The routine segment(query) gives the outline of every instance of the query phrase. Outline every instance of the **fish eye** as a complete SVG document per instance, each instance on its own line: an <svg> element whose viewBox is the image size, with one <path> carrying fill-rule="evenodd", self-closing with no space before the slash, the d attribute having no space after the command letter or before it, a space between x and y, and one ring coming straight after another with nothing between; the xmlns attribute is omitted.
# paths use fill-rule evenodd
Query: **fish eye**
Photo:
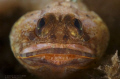
<svg viewBox="0 0 120 79"><path fill-rule="evenodd" d="M77 28L80 35L84 34L83 33L83 30L81 21L77 19L75 19L74 24L76 28Z"/></svg>
<svg viewBox="0 0 120 79"><path fill-rule="evenodd" d="M36 34L39 36L41 33L42 29L45 25L45 20L46 19L42 18L38 21L37 26L35 30Z"/></svg>
<svg viewBox="0 0 120 79"><path fill-rule="evenodd" d="M40 29L45 25L45 21L43 17L39 22L38 20L38 23L37 28Z"/></svg>

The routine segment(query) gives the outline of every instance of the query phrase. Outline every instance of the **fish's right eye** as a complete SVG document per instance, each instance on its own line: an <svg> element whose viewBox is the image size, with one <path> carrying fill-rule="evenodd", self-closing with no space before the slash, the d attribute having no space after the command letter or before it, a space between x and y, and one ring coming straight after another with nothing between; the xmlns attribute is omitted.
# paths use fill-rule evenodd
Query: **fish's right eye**
<svg viewBox="0 0 120 79"><path fill-rule="evenodd" d="M40 29L45 25L45 21L43 17L39 22L38 20L37 28Z"/></svg>
<svg viewBox="0 0 120 79"><path fill-rule="evenodd" d="M37 26L35 30L36 34L39 36L41 33L42 29L45 25L45 20L46 19L42 18L38 21Z"/></svg>

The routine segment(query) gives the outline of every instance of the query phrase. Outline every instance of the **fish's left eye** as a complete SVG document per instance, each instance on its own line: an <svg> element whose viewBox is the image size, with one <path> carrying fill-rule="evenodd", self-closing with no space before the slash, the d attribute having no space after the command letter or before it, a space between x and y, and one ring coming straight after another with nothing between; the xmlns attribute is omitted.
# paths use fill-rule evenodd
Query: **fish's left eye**
<svg viewBox="0 0 120 79"><path fill-rule="evenodd" d="M77 28L80 35L84 34L83 33L83 30L81 21L77 19L75 19L74 22L75 27Z"/></svg>

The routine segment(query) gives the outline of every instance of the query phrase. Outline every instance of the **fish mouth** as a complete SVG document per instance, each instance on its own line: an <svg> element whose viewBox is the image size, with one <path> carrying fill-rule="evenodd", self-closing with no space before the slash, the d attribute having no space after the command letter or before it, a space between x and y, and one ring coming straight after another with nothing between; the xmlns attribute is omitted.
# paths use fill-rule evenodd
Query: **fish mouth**
<svg viewBox="0 0 120 79"><path fill-rule="evenodd" d="M32 45L31 46L26 48L22 50L18 57L19 58L23 60L24 62L35 61L35 63L33 64L32 62L28 64L32 65L35 65L48 64L60 66L61 65L74 65L72 64L76 65L74 64L84 65L94 60L95 58L95 54L93 50L85 46L77 44L62 44L54 43L56 44L52 43L44 43L40 44Z"/></svg>

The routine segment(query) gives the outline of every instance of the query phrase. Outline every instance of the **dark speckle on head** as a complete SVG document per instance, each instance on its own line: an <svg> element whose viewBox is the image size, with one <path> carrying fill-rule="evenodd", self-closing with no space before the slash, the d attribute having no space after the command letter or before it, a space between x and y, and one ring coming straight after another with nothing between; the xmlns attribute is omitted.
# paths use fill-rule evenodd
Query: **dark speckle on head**
<svg viewBox="0 0 120 79"><path fill-rule="evenodd" d="M84 33L83 37L85 41L88 41L90 38L88 34L84 32Z"/></svg>
<svg viewBox="0 0 120 79"><path fill-rule="evenodd" d="M68 35L64 35L63 40L67 41L69 39Z"/></svg>
<svg viewBox="0 0 120 79"><path fill-rule="evenodd" d="M28 37L30 41L31 40L34 40L36 36L34 32L30 32Z"/></svg>
<svg viewBox="0 0 120 79"><path fill-rule="evenodd" d="M34 15L32 12L31 16Z"/></svg>
<svg viewBox="0 0 120 79"><path fill-rule="evenodd" d="M60 23L62 20L62 16L60 14L59 19Z"/></svg>
<svg viewBox="0 0 120 79"><path fill-rule="evenodd" d="M79 15L79 11L77 10L75 11L77 15Z"/></svg>
<svg viewBox="0 0 120 79"><path fill-rule="evenodd" d="M58 6L61 6L62 4L62 2L58 2Z"/></svg>
<svg viewBox="0 0 120 79"><path fill-rule="evenodd" d="M90 17L88 16L90 15L86 14L87 17Z"/></svg>
<svg viewBox="0 0 120 79"><path fill-rule="evenodd" d="M50 8L50 6L47 6L47 8Z"/></svg>
<svg viewBox="0 0 120 79"><path fill-rule="evenodd" d="M51 34L50 37L52 39L56 39L56 36L53 34Z"/></svg>
<svg viewBox="0 0 120 79"><path fill-rule="evenodd" d="M37 22L37 20L34 20L34 22Z"/></svg>

